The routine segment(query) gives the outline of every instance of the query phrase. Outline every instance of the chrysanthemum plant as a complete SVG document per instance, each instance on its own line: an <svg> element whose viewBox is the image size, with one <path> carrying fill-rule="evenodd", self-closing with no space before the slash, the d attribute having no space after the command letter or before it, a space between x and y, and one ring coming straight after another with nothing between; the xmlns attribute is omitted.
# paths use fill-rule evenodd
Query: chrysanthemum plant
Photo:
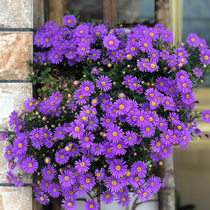
<svg viewBox="0 0 210 210"><path fill-rule="evenodd" d="M66 15L63 19L63 27L59 27L51 21L37 30L34 39L35 51L33 69L30 78L34 83L41 83L42 87L39 91L40 97L36 99L28 99L24 104L25 109L20 112L14 111L10 114L9 123L11 129L2 133L1 138L10 142L5 151L5 156L9 163L9 170L7 176L8 181L18 186L22 185L21 177L12 171L16 167L33 176L33 191L38 201L42 204L47 204L51 198L63 197L62 206L66 209L76 209L76 198L91 191L94 195L85 202L84 210L97 210L99 205L94 198L100 198L103 203L108 204L117 201L119 205L125 206L130 201L129 190L135 193L143 202L147 200L151 194L159 191L165 182L155 174L152 168L170 156L172 151L172 146L180 145L185 149L193 134L199 135L200 130L197 128L195 118L201 115L194 110L195 98L192 88L203 80L209 69L210 59L210 52L205 41L194 34L190 34L185 43L180 43L172 47L173 35L170 31L164 29L162 25L156 24L153 29L139 24L127 33L121 28L110 30L107 25L100 21L94 22L79 23L73 15ZM204 120L210 123L210 113L207 109L202 114Z"/></svg>

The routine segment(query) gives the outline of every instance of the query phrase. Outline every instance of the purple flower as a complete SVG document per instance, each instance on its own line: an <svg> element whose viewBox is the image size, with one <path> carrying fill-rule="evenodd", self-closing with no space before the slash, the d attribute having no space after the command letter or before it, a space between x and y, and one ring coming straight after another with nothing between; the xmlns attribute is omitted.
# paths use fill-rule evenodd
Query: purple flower
<svg viewBox="0 0 210 210"><path fill-rule="evenodd" d="M87 174L82 176L81 175L80 182L84 188L85 189L92 189L94 187L95 183L95 179L91 174Z"/></svg>
<svg viewBox="0 0 210 210"><path fill-rule="evenodd" d="M71 28L74 27L77 21L75 17L72 15L65 15L63 18L63 25L65 25Z"/></svg>
<svg viewBox="0 0 210 210"><path fill-rule="evenodd" d="M49 165L45 166L44 168L42 168L41 172L44 179L47 180L53 180L56 174L56 172L55 168L51 165Z"/></svg>
<svg viewBox="0 0 210 210"><path fill-rule="evenodd" d="M59 151L56 151L55 156L55 161L59 164L61 165L67 163L69 159L69 154L68 156L67 152L63 149Z"/></svg>
<svg viewBox="0 0 210 210"><path fill-rule="evenodd" d="M143 202L147 201L149 199L151 192L150 188L145 186L143 186L140 190L138 196L141 200Z"/></svg>
<svg viewBox="0 0 210 210"><path fill-rule="evenodd" d="M117 37L111 34L108 35L103 38L103 43L105 47L109 50L115 50L117 49L119 45L119 40L116 38Z"/></svg>
<svg viewBox="0 0 210 210"><path fill-rule="evenodd" d="M94 60L94 61L100 58L101 54L101 51L96 49L91 49L93 50L90 50L89 58L92 60Z"/></svg>
<svg viewBox="0 0 210 210"><path fill-rule="evenodd" d="M38 149L42 148L40 147L43 146L43 136L44 134L42 130L37 128L33 129L30 133L30 137L32 144L33 147L37 149Z"/></svg>
<svg viewBox="0 0 210 210"><path fill-rule="evenodd" d="M189 34L186 41L187 43L188 44L193 47L198 47L199 41L199 37L195 34Z"/></svg>
<svg viewBox="0 0 210 210"><path fill-rule="evenodd" d="M137 142L137 137L135 133L136 132L131 131L127 131L125 134L124 139L124 143L130 146L134 146Z"/></svg>
<svg viewBox="0 0 210 210"><path fill-rule="evenodd" d="M75 161L75 168L78 172L83 174L87 172L89 169L90 164L90 160L86 158L83 156L82 159L83 160Z"/></svg>
<svg viewBox="0 0 210 210"><path fill-rule="evenodd" d="M136 162L132 164L131 169L131 174L135 175L136 174L137 174L139 178L144 178L146 175L146 164L140 161L136 161Z"/></svg>
<svg viewBox="0 0 210 210"><path fill-rule="evenodd" d="M47 196L46 194L42 193L39 193L35 194L35 197L37 201L41 204L45 205L49 203L50 201L50 200Z"/></svg>
<svg viewBox="0 0 210 210"><path fill-rule="evenodd" d="M60 182L61 186L66 187L68 187L74 184L75 183L75 179L73 173L69 170L64 170L63 173L62 171L60 175L58 175L59 184Z"/></svg>
<svg viewBox="0 0 210 210"><path fill-rule="evenodd" d="M89 199L85 202L84 209L85 210L98 210L99 205L95 200L91 200Z"/></svg>
<svg viewBox="0 0 210 210"><path fill-rule="evenodd" d="M61 205L64 209L69 210L76 210L77 205L76 207L76 201L72 198L68 198L64 197L66 198L62 200L62 205Z"/></svg>
<svg viewBox="0 0 210 210"><path fill-rule="evenodd" d="M116 159L109 165L109 169L111 173L114 177L118 177L119 178L126 174L127 169L127 165L126 167L125 162L122 162L124 161L120 159Z"/></svg>
<svg viewBox="0 0 210 210"><path fill-rule="evenodd" d="M168 30L163 30L161 33L161 39L165 42L169 43L173 41L173 36L172 32L171 32Z"/></svg>
<svg viewBox="0 0 210 210"><path fill-rule="evenodd" d="M80 86L81 91L82 91L84 96L90 96L94 91L94 86L92 82L88 81L84 81Z"/></svg>
<svg viewBox="0 0 210 210"><path fill-rule="evenodd" d="M51 49L48 54L48 58L51 63L56 64L60 63L63 59L63 56L61 52L57 50L53 49Z"/></svg>
<svg viewBox="0 0 210 210"><path fill-rule="evenodd" d="M52 183L51 185L50 183L49 190L48 191L50 196L54 198L56 198L60 196L61 192L61 190L58 184L54 183Z"/></svg>
<svg viewBox="0 0 210 210"><path fill-rule="evenodd" d="M90 51L90 46L86 43L79 43L77 48L77 52L79 55L86 56Z"/></svg>
<svg viewBox="0 0 210 210"><path fill-rule="evenodd" d="M105 92L109 90L110 88L111 90L112 83L111 85L111 81L108 76L104 75L106 76L103 75L101 76L99 76L97 80L96 78L96 86L101 90Z"/></svg>
<svg viewBox="0 0 210 210"><path fill-rule="evenodd" d="M111 191L107 190L108 191L103 192L101 196L101 201L105 204L111 204L114 200L115 196L114 195Z"/></svg>
<svg viewBox="0 0 210 210"><path fill-rule="evenodd" d="M28 142L26 138L28 136L24 134L19 134L21 135L18 135L15 139L13 143L13 152L18 154L22 154L26 152L27 150Z"/></svg>
<svg viewBox="0 0 210 210"><path fill-rule="evenodd" d="M199 78L203 76L202 70L197 67L196 66L193 70L193 74L197 77Z"/></svg>
<svg viewBox="0 0 210 210"><path fill-rule="evenodd" d="M204 110L201 114L201 116L204 122L209 123L210 123L210 110Z"/></svg>
<svg viewBox="0 0 210 210"><path fill-rule="evenodd" d="M142 41L139 42L140 49L144 52L149 52L152 48L152 44L150 40L144 38L140 40Z"/></svg>
<svg viewBox="0 0 210 210"><path fill-rule="evenodd" d="M23 163L23 170L27 173L34 173L38 168L38 163L36 159L35 158L27 157Z"/></svg>
<svg viewBox="0 0 210 210"><path fill-rule="evenodd" d="M123 137L123 130L118 126L115 125L111 126L111 127L107 129L107 139L110 141L115 142L119 142Z"/></svg>

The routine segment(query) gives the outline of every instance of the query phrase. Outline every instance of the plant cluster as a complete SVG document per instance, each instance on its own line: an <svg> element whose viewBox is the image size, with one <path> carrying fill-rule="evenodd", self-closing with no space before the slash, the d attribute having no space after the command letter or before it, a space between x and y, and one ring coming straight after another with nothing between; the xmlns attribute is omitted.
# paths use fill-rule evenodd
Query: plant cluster
<svg viewBox="0 0 210 210"><path fill-rule="evenodd" d="M195 98L192 88L203 79L208 71L210 62L210 52L205 41L194 34L190 34L185 42L172 47L173 35L170 31L164 29L162 25L156 24L154 28L138 25L125 34L124 28L109 30L106 24L99 22L91 22L78 24L77 19L72 15L66 15L63 19L64 26L60 28L50 21L36 31L34 42L36 50L34 57L33 70L29 78L35 83L42 83L42 88L38 91L41 97L37 99L28 99L24 104L25 109L20 112L14 111L10 114L9 125L13 128L3 133L1 138L10 142L5 151L5 156L9 163L9 170L7 176L8 181L18 186L22 185L21 177L14 174L12 170L16 167L29 174L33 174L34 181L33 188L36 198L41 204L47 204L50 198L63 197L62 206L66 209L76 209L76 198L85 194L91 190L95 192L95 196L100 197L102 202L109 204L115 200L124 207L130 200L129 191L133 191L144 203L152 193L157 193L165 181L155 175L152 166L162 164L162 160L168 158L171 154L173 146L181 145L181 149L185 149L193 134L199 135L200 131L197 127L195 118L200 116L194 112ZM93 199L85 201L84 210L96 210L99 204ZM204 120L210 123L210 111L206 110L201 114Z"/></svg>

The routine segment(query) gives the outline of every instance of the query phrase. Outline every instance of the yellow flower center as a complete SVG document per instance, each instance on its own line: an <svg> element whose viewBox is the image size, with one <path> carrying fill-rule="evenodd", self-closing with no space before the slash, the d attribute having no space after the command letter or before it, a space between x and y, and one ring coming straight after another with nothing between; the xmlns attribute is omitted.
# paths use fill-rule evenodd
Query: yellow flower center
<svg viewBox="0 0 210 210"><path fill-rule="evenodd" d="M22 148L23 144L22 146L22 143L19 143L18 146L18 148Z"/></svg>
<svg viewBox="0 0 210 210"><path fill-rule="evenodd" d="M67 176L65 176L64 179L65 181L69 181L69 177Z"/></svg>
<svg viewBox="0 0 210 210"><path fill-rule="evenodd" d="M148 47L148 44L146 43L144 43L144 47Z"/></svg>
<svg viewBox="0 0 210 210"><path fill-rule="evenodd" d="M101 82L101 85L104 86L106 85L106 82Z"/></svg>
<svg viewBox="0 0 210 210"><path fill-rule="evenodd" d="M124 109L124 105L120 105L119 108L119 109L123 110Z"/></svg>
<svg viewBox="0 0 210 210"><path fill-rule="evenodd" d="M32 163L29 163L28 166L30 169L32 167Z"/></svg>
<svg viewBox="0 0 210 210"><path fill-rule="evenodd" d="M86 178L86 183L90 183L91 180L88 178Z"/></svg>
<svg viewBox="0 0 210 210"><path fill-rule="evenodd" d="M113 132L112 134L113 136L117 136L117 132Z"/></svg>
<svg viewBox="0 0 210 210"><path fill-rule="evenodd" d="M66 22L71 23L72 21L70 19Z"/></svg>
<svg viewBox="0 0 210 210"><path fill-rule="evenodd" d="M114 186L118 184L117 183L114 179L112 182L112 186L113 184Z"/></svg>
<svg viewBox="0 0 210 210"><path fill-rule="evenodd" d="M137 167L136 171L137 170L139 173L141 171L141 167Z"/></svg>
<svg viewBox="0 0 210 210"><path fill-rule="evenodd" d="M118 165L116 167L117 172L118 171L122 168Z"/></svg>
<svg viewBox="0 0 210 210"><path fill-rule="evenodd" d="M81 167L84 167L85 165L84 161L83 163L82 161L80 164Z"/></svg>
<svg viewBox="0 0 210 210"><path fill-rule="evenodd" d="M78 132L79 132L80 128L79 130L79 127L75 127L75 131Z"/></svg>

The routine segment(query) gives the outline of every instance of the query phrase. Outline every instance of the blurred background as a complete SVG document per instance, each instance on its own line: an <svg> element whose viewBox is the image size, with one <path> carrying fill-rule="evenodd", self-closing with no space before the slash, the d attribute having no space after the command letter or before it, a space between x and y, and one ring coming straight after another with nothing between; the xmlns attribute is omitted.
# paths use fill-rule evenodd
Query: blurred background
<svg viewBox="0 0 210 210"><path fill-rule="evenodd" d="M78 11L80 16L84 19L87 17L97 19L102 19L109 20L113 26L117 23L126 27L132 26L138 23L144 23L152 25L156 22L162 23L165 27L173 32L175 36L175 42L180 41L185 41L188 33L196 33L199 37L205 39L210 46L210 0L59 0L36 0L34 3L34 28L42 25L48 20L52 20L61 26L62 24L62 18L66 10L73 12ZM173 152L174 170L170 175L174 175L176 196L180 200L176 210L183 210L183 206L189 205L185 210L210 210L210 201L209 197L210 193L210 140L207 138L210 133L210 125L198 120L198 126L202 131L201 138L194 138L189 144L185 152L178 147L174 148ZM196 98L199 102L196 106L199 111L210 108L210 75L205 82L195 90Z"/></svg>

